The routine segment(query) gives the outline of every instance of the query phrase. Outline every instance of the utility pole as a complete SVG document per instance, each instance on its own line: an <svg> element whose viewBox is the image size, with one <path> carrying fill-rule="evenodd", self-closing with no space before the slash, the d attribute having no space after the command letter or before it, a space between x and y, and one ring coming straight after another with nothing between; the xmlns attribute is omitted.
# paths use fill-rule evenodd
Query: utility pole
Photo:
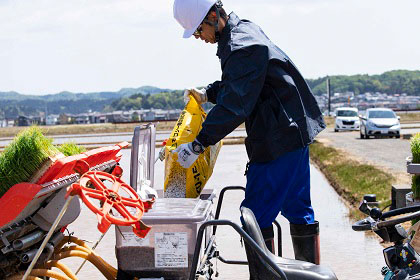
<svg viewBox="0 0 420 280"><path fill-rule="evenodd" d="M330 79L327 75L326 85L327 89L328 103L328 116L332 115L331 114L331 99L330 84Z"/></svg>
<svg viewBox="0 0 420 280"><path fill-rule="evenodd" d="M45 125L47 125L47 117L48 113L47 108L47 101L45 101L45 116L44 117Z"/></svg>

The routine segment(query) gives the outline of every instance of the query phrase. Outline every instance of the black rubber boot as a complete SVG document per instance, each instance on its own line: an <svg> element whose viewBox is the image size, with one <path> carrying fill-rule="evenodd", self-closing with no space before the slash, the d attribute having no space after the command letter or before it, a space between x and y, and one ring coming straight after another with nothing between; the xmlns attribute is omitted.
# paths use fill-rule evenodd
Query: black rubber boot
<svg viewBox="0 0 420 280"><path fill-rule="evenodd" d="M301 260L309 262L320 265L320 252L319 229L319 224L317 220L312 224L290 224L290 232L292 239L293 246L296 260Z"/></svg>
<svg viewBox="0 0 420 280"><path fill-rule="evenodd" d="M264 228L261 229L262 234L267 248L271 253L275 254L274 245L274 232L272 224L270 227Z"/></svg>

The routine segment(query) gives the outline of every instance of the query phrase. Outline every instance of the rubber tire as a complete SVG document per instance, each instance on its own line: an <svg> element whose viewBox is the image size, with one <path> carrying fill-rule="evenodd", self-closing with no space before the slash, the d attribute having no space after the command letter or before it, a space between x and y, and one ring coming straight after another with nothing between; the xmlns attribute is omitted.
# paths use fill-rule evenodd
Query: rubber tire
<svg viewBox="0 0 420 280"><path fill-rule="evenodd" d="M365 129L365 139L369 139L370 137Z"/></svg>
<svg viewBox="0 0 420 280"><path fill-rule="evenodd" d="M399 134L394 137L399 138L400 138L400 134Z"/></svg>
<svg viewBox="0 0 420 280"><path fill-rule="evenodd" d="M334 129L334 132L338 132L338 129Z"/></svg>

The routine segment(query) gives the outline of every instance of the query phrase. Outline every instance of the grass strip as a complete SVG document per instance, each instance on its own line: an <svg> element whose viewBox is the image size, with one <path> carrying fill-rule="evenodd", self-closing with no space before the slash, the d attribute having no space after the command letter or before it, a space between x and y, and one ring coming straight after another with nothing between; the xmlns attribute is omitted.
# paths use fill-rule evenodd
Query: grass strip
<svg viewBox="0 0 420 280"><path fill-rule="evenodd" d="M400 121L404 123L405 122L416 122L420 120L420 113L418 112L414 112L416 113L411 112L397 111L398 112L394 112L399 116L400 116Z"/></svg>
<svg viewBox="0 0 420 280"><path fill-rule="evenodd" d="M391 201L391 192L392 184L395 178L391 175L371 165L360 163L347 157L345 153L316 141L310 147L310 156L312 161L316 163L331 184L335 189L350 205L354 207L350 213L351 217L357 219L363 216L357 209L365 194L376 194L377 199L380 203L381 208L389 205Z"/></svg>

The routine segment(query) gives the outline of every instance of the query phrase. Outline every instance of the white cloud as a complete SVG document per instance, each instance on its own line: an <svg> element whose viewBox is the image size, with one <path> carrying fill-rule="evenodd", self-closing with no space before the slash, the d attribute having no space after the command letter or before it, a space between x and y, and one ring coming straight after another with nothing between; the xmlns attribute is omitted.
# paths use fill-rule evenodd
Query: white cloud
<svg viewBox="0 0 420 280"><path fill-rule="evenodd" d="M80 92L107 90L117 90L123 87L136 87L148 84L162 87L183 88L192 85L205 85L220 77L220 66L216 55L216 45L206 45L194 39L181 39L182 29L172 17L172 0L70 0L0 0L0 91L13 90L25 93L45 94L66 90ZM419 69L420 53L420 39L418 35L420 0L269 0L261 1L239 0L224 0L227 11L233 10L241 17L249 19L260 25L268 36L292 58L306 77L316 77L331 74L379 73L393 69Z"/></svg>

